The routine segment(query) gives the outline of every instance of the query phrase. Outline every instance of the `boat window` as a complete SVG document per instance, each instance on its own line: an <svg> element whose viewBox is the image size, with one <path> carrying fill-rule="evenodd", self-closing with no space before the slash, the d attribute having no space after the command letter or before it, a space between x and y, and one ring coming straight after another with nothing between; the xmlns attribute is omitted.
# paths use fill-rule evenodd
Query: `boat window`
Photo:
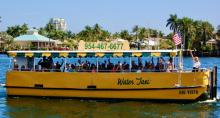
<svg viewBox="0 0 220 118"><path fill-rule="evenodd" d="M13 57L13 61L14 65L13 63L13 69L19 71L17 70L22 71L28 71L33 70L34 58L29 57L25 58L27 57L15 57L14 59Z"/></svg>
<svg viewBox="0 0 220 118"><path fill-rule="evenodd" d="M54 58L50 56L48 57L45 56L41 57L15 57L14 60L14 70L27 71L34 71L55 72L173 72L175 69L175 62L177 62L178 61L171 57L140 57L112 57L114 56L106 57L65 57L67 58L61 57L54 57ZM168 62L172 59L172 63Z"/></svg>

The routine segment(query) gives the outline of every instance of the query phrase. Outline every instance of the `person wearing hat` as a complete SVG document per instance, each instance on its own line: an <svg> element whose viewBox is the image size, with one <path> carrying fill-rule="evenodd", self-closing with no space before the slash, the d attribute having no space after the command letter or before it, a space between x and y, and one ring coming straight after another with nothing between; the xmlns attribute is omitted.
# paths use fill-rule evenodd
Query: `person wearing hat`
<svg viewBox="0 0 220 118"><path fill-rule="evenodd" d="M192 51L190 51L191 56L193 61L193 72L198 72L201 65L201 64L198 57L197 56L193 56Z"/></svg>

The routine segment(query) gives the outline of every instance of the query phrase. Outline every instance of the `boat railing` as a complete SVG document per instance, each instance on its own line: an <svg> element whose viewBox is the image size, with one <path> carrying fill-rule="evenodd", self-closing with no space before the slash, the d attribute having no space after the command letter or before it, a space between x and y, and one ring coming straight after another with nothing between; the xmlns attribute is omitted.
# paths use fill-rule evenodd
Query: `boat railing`
<svg viewBox="0 0 220 118"><path fill-rule="evenodd" d="M183 72L205 72L211 69L208 68L201 68L197 69L189 68L184 68Z"/></svg>
<svg viewBox="0 0 220 118"><path fill-rule="evenodd" d="M38 72L112 72L110 73L119 72L135 72L139 73L144 72L205 72L209 70L208 68L201 68L198 70L194 70L191 68L184 68L184 70L181 70L175 69L167 71L166 69L159 70L153 69L141 69L143 70L137 69L131 69L115 70L103 70L91 69L93 70L89 69L82 69L78 70L76 69L72 69L68 70L64 68L62 69L36 69L30 68L32 69L28 68L13 68L15 69L10 69L7 71L23 71Z"/></svg>

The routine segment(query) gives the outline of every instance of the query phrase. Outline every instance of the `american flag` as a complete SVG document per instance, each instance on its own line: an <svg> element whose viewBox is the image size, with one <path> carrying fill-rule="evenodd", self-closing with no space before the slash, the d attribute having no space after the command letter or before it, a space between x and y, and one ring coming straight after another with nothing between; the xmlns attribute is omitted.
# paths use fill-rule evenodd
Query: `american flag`
<svg viewBox="0 0 220 118"><path fill-rule="evenodd" d="M173 36L173 40L176 46L177 45L178 45L182 43L182 41L180 33L175 33Z"/></svg>

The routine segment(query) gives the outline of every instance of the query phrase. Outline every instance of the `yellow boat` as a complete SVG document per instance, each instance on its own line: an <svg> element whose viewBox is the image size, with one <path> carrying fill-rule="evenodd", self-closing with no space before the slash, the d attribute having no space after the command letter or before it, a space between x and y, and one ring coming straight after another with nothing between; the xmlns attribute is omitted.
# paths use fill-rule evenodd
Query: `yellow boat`
<svg viewBox="0 0 220 118"><path fill-rule="evenodd" d="M202 69L198 72L192 72L192 70L187 71L176 67L179 61L175 59L176 68L171 72L164 71L160 72L143 70L140 71L132 70L132 61L146 58L159 57L171 57L175 58L179 54L177 50L142 50L130 51L123 50L125 51L9 51L8 55L12 57L12 69L7 72L6 77L7 96L34 96L74 98L122 99L141 99L148 100L146 99L161 100L197 100L202 96L206 95L209 99L215 97L214 89L215 85L213 82L212 70L208 69ZM71 62L67 62L68 59L81 59L86 58L89 60L95 60L97 65L96 66L95 71L81 70L79 68L73 72L65 72L66 66L61 72L57 72L54 70L44 70L37 68L37 60L41 59L43 56L55 59L64 58L64 65ZM124 59L130 63L128 70L112 71L110 72L106 70L104 71L99 70L99 62L103 59L109 59L114 60L114 57ZM31 64L32 62L32 68L28 68ZM25 68L21 68L23 64Z"/></svg>

